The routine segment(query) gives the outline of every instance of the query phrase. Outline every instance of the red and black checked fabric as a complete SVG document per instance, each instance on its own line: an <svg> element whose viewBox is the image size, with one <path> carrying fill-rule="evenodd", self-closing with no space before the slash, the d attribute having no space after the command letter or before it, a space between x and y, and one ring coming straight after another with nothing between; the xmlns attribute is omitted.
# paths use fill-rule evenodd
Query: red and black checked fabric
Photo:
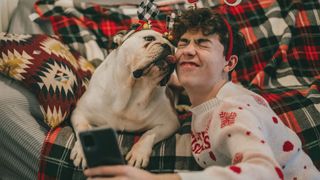
<svg viewBox="0 0 320 180"><path fill-rule="evenodd" d="M77 180L82 179L86 179L81 170L83 169L75 167L70 159L71 150L75 142L75 135L68 121L59 127L51 130L48 133L42 150L39 167L38 178L43 180L52 179L73 179ZM145 168L150 172L159 173L171 173L180 170L191 170L196 171L201 169L194 159L191 154L191 148L187 149L188 145L187 142L191 142L190 133L191 113L184 113L179 116L181 127L176 134L170 137L164 141L159 143L154 146L148 167ZM123 132L118 132L118 139L122 152L124 155L129 152L134 143L139 139L140 135Z"/></svg>
<svg viewBox="0 0 320 180"><path fill-rule="evenodd" d="M232 74L232 80L239 83L263 96L285 124L296 132L302 141L304 149L320 170L320 97L319 93L320 87L320 23L319 19L320 9L319 2L313 1L254 0L243 0L238 6L225 8L226 13L232 25L238 28L245 36L248 49L240 58L236 69ZM99 32L90 37L100 42L105 39L107 43L111 35L121 29L129 28L129 23L122 23L136 21L135 17L128 17L124 10L123 13L114 14L110 13L103 17L113 18L107 23L98 18L92 18L88 26L70 23L75 26L79 25L78 30L87 30L91 28ZM43 8L49 3L37 3L39 12L50 18L56 33L69 44L80 44L86 41L80 36L74 37L68 27L69 20L73 19L58 13L53 14L52 9ZM44 145L42 164L39 174L45 174L52 170L57 176L58 168L62 167L59 163L62 158L54 156L56 149L62 149L65 153L69 153L69 149L55 141L47 141ZM176 154L167 155L163 154L157 157L162 161L162 165L157 161L151 161L152 169L180 169L182 164L190 162L185 160L190 158L183 158L181 162ZM161 10L157 17L165 23L165 16L173 11L186 9L190 4L176 0L178 2L157 7ZM90 6L81 13L90 12L92 17L101 17L101 9L111 9L110 7ZM222 5L208 0L201 0L197 2L197 7L212 7ZM173 152L172 148L181 147L177 143L175 147L167 146L159 151L166 151ZM175 165L169 167L168 160L175 159ZM73 164L67 160L61 161L68 165ZM186 128L183 132L188 134L190 129ZM124 139L133 137L123 135ZM62 134L57 132L57 139ZM65 35L60 34L63 28ZM115 7L123 10L120 5ZM64 38L69 36L73 38ZM52 134L47 136L50 138ZM49 157L53 157L54 161Z"/></svg>
<svg viewBox="0 0 320 180"><path fill-rule="evenodd" d="M296 132L302 141L304 149L320 170L320 98L319 94L320 86L320 23L319 19L320 7L319 2L312 1L304 2L297 1L253 0L251 1L243 1L239 6L226 8L227 13L233 24L239 28L246 38L248 50L241 58L239 63L235 71L232 75L233 80L240 83L261 95L266 99L285 124Z"/></svg>
<svg viewBox="0 0 320 180"><path fill-rule="evenodd" d="M90 61L98 60L99 61L103 61L106 57L113 44L112 41L112 37L121 30L128 30L132 23L138 23L137 13L134 18L129 15L127 11L119 5L105 6L100 6L96 4L90 3L84 5L79 5L72 8L64 8L60 6L55 6L53 0L39 0L34 5L36 13L38 14L39 18L33 20L41 25L41 21L50 21L53 28L54 33L60 37L65 44L80 52L80 54ZM167 14L173 10L184 7L180 3L171 6L163 5L157 8L162 12L152 19L156 20L157 26L161 26L165 27ZM138 11L138 5L131 5L130 9L135 8L134 12Z"/></svg>
<svg viewBox="0 0 320 180"><path fill-rule="evenodd" d="M50 20L54 33L58 35L64 42L74 49L78 50L82 56L86 57L90 61L98 60L102 62L108 53L108 50L112 43L111 37L115 35L119 31L129 29L131 22L131 18L124 14L93 4L83 8L79 7L75 8L64 8L60 6L54 6L54 1L50 0L40 0L35 3L35 10L40 17L34 21L40 23L44 20Z"/></svg>

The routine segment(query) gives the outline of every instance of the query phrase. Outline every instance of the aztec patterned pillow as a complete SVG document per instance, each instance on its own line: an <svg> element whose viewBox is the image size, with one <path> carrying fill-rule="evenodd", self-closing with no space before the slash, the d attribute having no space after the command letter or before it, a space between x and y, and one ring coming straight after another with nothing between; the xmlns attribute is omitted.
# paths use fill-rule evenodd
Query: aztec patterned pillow
<svg viewBox="0 0 320 180"><path fill-rule="evenodd" d="M44 122L51 128L56 127L68 117L74 108L77 100L81 97L95 68L90 63L76 52L70 49L60 41L58 37L43 35L29 35L7 34L0 32L0 72L14 79L22 82L31 92L35 94L38 99L42 111L44 116Z"/></svg>

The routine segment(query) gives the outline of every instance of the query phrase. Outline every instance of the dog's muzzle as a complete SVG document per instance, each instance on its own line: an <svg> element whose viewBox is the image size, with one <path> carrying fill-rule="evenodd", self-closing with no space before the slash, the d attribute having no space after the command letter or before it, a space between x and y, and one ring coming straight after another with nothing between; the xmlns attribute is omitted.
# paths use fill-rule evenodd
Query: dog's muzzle
<svg viewBox="0 0 320 180"><path fill-rule="evenodd" d="M162 44L163 50L161 54L154 60L142 68L138 69L133 72L133 76L136 78L139 78L148 73L150 71L144 72L148 69L150 70L152 66L157 66L160 70L165 72L166 74L162 80L160 81L160 85L162 86L166 85L170 78L170 76L173 72L176 64L174 58L175 58L172 54L172 52L171 47L167 44Z"/></svg>

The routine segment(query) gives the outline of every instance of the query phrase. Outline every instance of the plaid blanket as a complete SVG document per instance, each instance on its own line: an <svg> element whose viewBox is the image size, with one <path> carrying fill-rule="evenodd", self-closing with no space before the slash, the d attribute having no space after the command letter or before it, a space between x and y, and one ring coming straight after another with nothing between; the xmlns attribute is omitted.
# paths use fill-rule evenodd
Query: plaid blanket
<svg viewBox="0 0 320 180"><path fill-rule="evenodd" d="M239 6L229 7L216 1L202 0L198 2L198 7L222 7L233 25L239 28L246 38L248 50L240 58L237 68L232 74L232 80L262 95L269 103L285 124L296 132L302 141L304 150L312 159L316 166L320 169L320 54L320 5L318 1L284 0L243 0ZM55 33L61 37L65 43L78 50L91 61L95 59L103 60L109 50L111 36L121 29L128 29L130 23L137 19L129 13L132 9L128 10L128 6L115 5L111 6L102 6L90 4L80 5L73 8L65 8L53 5L54 1L39 1L35 4L35 8L41 20L47 19L51 21ZM39 179L48 179L52 178L65 179L75 179L83 177L81 170L74 167L69 159L70 149L75 141L70 125L66 124L58 128L51 130L44 143L39 173ZM189 140L190 124L190 112L180 112L180 119L183 126L177 134L158 144L154 149L150 164L147 169L153 172L172 172L180 170L195 170L200 169L196 164L191 156ZM160 4L159 21L165 21L165 17L171 12L185 9L190 5L183 1L178 0ZM125 154L139 136L132 134L120 134L119 140ZM99 56L93 52L100 50ZM129 8L137 8L135 5ZM183 99L182 104L187 103Z"/></svg>
<svg viewBox="0 0 320 180"><path fill-rule="evenodd" d="M85 179L81 168L75 167L70 159L70 153L75 141L75 137L71 126L67 122L59 127L51 130L47 135L42 151L41 155L38 179ZM190 131L191 113L184 113L179 116L181 127L174 136L170 137L166 140L155 145L152 153L148 167L146 169L155 173L165 173L186 170L199 170L201 169L191 155L191 148L185 148L190 146ZM118 132L118 139L123 155L127 154L135 142L139 139L140 135L139 134L135 134L123 132Z"/></svg>

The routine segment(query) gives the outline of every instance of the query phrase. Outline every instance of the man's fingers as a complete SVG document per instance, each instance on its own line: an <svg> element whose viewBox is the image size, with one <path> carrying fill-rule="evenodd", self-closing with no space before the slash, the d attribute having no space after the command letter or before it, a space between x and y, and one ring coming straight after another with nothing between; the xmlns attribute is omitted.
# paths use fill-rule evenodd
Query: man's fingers
<svg viewBox="0 0 320 180"><path fill-rule="evenodd" d="M87 178L87 180L115 180L118 178L114 177L91 177Z"/></svg>
<svg viewBox="0 0 320 180"><path fill-rule="evenodd" d="M120 166L105 166L93 168L88 169L84 170L84 174L89 177L96 176L117 176L125 174L126 172L127 167L122 165L118 165Z"/></svg>

